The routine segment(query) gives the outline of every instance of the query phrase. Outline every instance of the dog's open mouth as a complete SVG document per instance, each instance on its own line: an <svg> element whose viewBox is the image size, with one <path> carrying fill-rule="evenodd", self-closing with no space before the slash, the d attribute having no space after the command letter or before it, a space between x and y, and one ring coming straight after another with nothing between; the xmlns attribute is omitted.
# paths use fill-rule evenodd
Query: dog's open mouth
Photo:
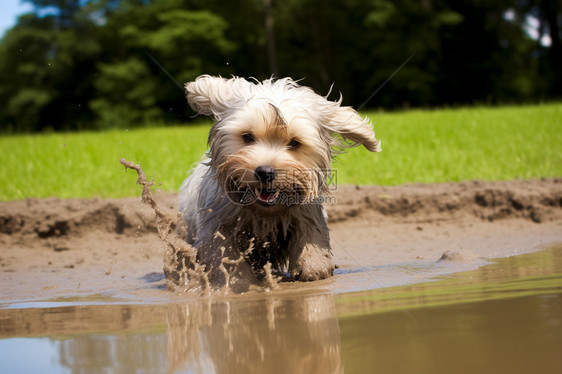
<svg viewBox="0 0 562 374"><path fill-rule="evenodd" d="M297 185L290 186L282 185L249 185L231 180L226 191L226 195L233 203L244 206L247 206L255 204L264 207L271 207L283 205L286 206L300 205L307 201L305 191L303 188Z"/></svg>
<svg viewBox="0 0 562 374"><path fill-rule="evenodd" d="M256 201L262 205L271 206L276 204L278 200L280 195L280 191L278 190L263 189L255 188L254 190L255 196L257 199Z"/></svg>

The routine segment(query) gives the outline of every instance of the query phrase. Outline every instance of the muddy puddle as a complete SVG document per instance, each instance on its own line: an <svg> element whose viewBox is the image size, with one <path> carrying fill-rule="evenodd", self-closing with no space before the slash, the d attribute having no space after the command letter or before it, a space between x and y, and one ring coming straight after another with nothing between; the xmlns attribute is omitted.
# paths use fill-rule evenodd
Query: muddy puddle
<svg viewBox="0 0 562 374"><path fill-rule="evenodd" d="M562 346L562 246L555 246L538 252L494 260L474 270L427 279L427 273L438 274L435 267L444 266L434 262L391 265L366 269L341 268L333 279L309 284L288 284L273 291L232 296L196 297L169 293L160 287L164 281L161 274L149 274L142 281L148 291L136 298L108 294L0 302L0 368L5 373L133 373L343 373L465 373L483 372L506 373L562 373L560 350Z"/></svg>

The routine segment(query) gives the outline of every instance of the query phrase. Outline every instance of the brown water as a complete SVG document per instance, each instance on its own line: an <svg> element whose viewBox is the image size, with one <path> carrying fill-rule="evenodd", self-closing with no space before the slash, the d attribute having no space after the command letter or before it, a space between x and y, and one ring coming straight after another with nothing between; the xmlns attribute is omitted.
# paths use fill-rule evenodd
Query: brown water
<svg viewBox="0 0 562 374"><path fill-rule="evenodd" d="M554 247L544 251L502 259L473 271L450 275L435 281L367 291L335 293L312 283L307 287L287 288L266 293L208 298L176 297L157 305L129 301L125 304L103 298L51 300L39 302L0 304L0 372L5 373L126 373L135 372L158 373L346 373L562 373L562 247Z"/></svg>

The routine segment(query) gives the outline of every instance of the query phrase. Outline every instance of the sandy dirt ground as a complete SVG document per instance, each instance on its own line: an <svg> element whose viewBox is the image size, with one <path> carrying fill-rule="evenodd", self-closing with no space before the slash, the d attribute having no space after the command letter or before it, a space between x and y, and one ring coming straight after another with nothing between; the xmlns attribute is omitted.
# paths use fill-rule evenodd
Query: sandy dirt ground
<svg viewBox="0 0 562 374"><path fill-rule="evenodd" d="M393 187L339 185L327 207L335 262L339 265L335 277L328 280L310 283L300 287L324 287L338 293L423 281L441 274L477 266L488 259L530 252L562 241L562 178L525 181L452 183L432 185L408 185ZM0 203L0 304L64 300L149 302L165 299L170 294L165 289L162 270L163 254L155 225L154 212L137 198L117 199L67 199L49 198ZM156 198L161 206L174 212L176 205L176 195L169 193L157 193Z"/></svg>

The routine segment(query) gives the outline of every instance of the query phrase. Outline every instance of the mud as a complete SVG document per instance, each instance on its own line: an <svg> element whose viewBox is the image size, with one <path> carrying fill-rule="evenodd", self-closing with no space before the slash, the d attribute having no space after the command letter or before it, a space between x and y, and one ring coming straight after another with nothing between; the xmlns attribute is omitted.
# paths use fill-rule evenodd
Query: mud
<svg viewBox="0 0 562 374"><path fill-rule="evenodd" d="M477 266L482 259L508 256L535 250L548 243L562 242L562 178L524 181L494 182L472 182L431 185L409 185L393 187L361 186L339 186L334 193L336 204L327 206L335 261L339 266L335 277L306 286L330 288L338 292L392 285L426 279L447 267ZM161 294L166 287L163 272L165 256L170 253L157 234L160 223L151 207L141 203L139 198L115 199L69 199L50 198L0 202L0 275L2 300L30 300L48 297L74 297L93 294L137 299ZM171 193L153 192L153 197L164 214L173 217L176 211L176 195ZM457 254L438 264L437 260L447 251ZM174 246L189 251L180 244ZM172 223L169 233L176 229Z"/></svg>
<svg viewBox="0 0 562 374"><path fill-rule="evenodd" d="M401 220L425 222L429 223L444 221L477 219L490 222L515 218L519 218L538 223L561 219L562 201L562 178L555 179L523 180L492 182L475 181L459 183L428 184L417 184L392 187L366 186L339 186L336 192L337 204L330 209L330 222L335 223L357 219L378 220L385 218L397 218Z"/></svg>

